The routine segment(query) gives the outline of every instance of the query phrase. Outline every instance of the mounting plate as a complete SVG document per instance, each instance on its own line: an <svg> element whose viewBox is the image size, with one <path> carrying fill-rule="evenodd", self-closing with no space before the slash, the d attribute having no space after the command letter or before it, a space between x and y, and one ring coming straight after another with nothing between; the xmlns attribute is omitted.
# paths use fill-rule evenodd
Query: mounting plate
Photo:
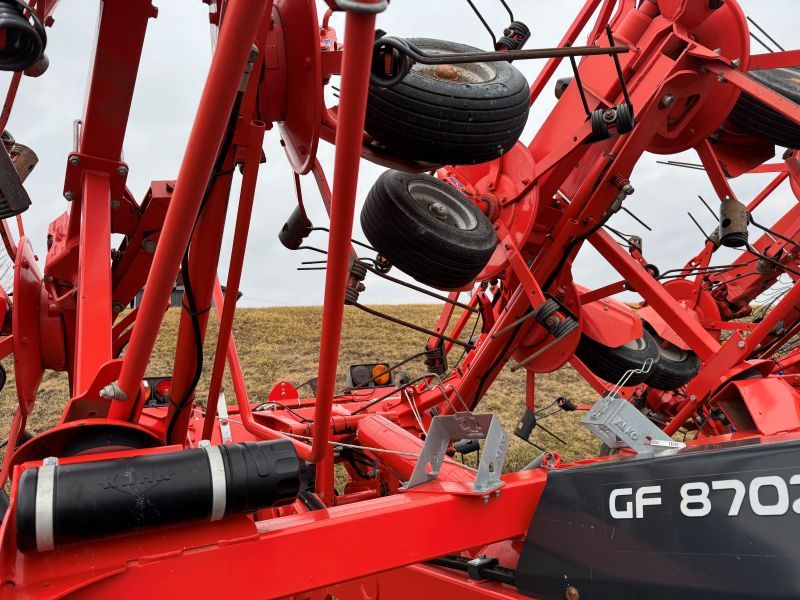
<svg viewBox="0 0 800 600"><path fill-rule="evenodd" d="M440 472L447 448L452 441L466 439L486 439L479 464L475 481L471 493L484 495L503 486L500 476L508 449L509 439L498 419L492 414L475 415L469 412L459 412L454 414L434 417L426 437L424 446L410 479L402 489L407 490L436 480Z"/></svg>

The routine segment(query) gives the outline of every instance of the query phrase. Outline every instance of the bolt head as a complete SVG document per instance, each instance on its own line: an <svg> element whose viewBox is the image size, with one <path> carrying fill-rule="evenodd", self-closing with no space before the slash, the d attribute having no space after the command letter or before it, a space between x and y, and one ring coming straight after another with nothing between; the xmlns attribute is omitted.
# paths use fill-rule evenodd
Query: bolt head
<svg viewBox="0 0 800 600"><path fill-rule="evenodd" d="M117 210L120 206L120 202L117 200L112 200L110 204L111 209L113 210Z"/></svg>
<svg viewBox="0 0 800 600"><path fill-rule="evenodd" d="M740 348L744 348L745 347L745 343L742 339L742 341L739 341L737 345L739 349Z"/></svg>
<svg viewBox="0 0 800 600"><path fill-rule="evenodd" d="M126 176L128 173L128 169L125 165L122 165L118 166L117 171L118 175L122 176Z"/></svg>
<svg viewBox="0 0 800 600"><path fill-rule="evenodd" d="M663 96L660 103L662 107L666 108L672 105L675 101L675 97L671 94L665 94L667 95Z"/></svg>
<svg viewBox="0 0 800 600"><path fill-rule="evenodd" d="M78 156L74 155L70 156L68 160L69 164L75 166L80 164L80 159Z"/></svg>
<svg viewBox="0 0 800 600"><path fill-rule="evenodd" d="M435 217L441 220L446 220L448 215L447 209L443 203L435 202L431 204L430 203L429 208L430 212L434 214Z"/></svg>
<svg viewBox="0 0 800 600"><path fill-rule="evenodd" d="M69 191L68 191L64 193L64 198L69 202L73 201L74 197L74 196L73 192Z"/></svg>

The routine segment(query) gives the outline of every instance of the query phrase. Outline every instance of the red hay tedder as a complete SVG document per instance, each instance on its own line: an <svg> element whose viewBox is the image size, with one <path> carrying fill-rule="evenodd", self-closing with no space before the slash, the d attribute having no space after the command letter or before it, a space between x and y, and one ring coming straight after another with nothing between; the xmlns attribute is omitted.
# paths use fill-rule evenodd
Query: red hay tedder
<svg viewBox="0 0 800 600"><path fill-rule="evenodd" d="M375 29L376 13L404 8L387 0L330 0L320 21L315 0L208 0L215 41L213 59L176 181L153 181L143 199L130 193L121 152L147 24L158 15L150 0L103 0L83 117L75 123L74 149L66 158L63 193L69 209L49 225L46 259L37 260L20 218L32 203L22 184L38 158L5 129L22 76L47 76L46 31L59 0L0 0L0 69L14 72L0 119L0 233L14 269L13 289L0 290L0 359L12 355L18 403L5 449L0 536L0 587L3 597L354 598L798 598L800 589L800 203L768 227L751 215L785 179L800 202L800 50L751 54L747 20L736 0L587 0L556 48L526 49L531 33L503 1L512 21L489 53L451 41L397 38ZM311 231L328 231L325 289L318 369L307 398L288 382L278 382L268 398L250 398L231 331L266 130L276 126L295 176L298 205L278 234L286 248L302 250ZM645 258L641 241L606 226L635 190L628 178L643 153L672 154L694 149L718 197L717 224L695 259L663 273ZM401 323L428 337L419 353L401 362L349 365L345 391L335 389L344 305L385 316L359 302L368 277L413 287L444 302L437 324ZM509 437L496 417L476 409L508 361L527 374L526 408L514 433L525 441L549 410L586 411L582 422L603 441L601 456L569 464L545 451L519 472L503 472ZM599 394L595 404L535 402L534 378L570 362ZM173 372L163 379L144 377L177 275L185 286ZM45 369L68 372L70 394L58 425L31 437L25 429ZM621 279L594 290L573 282L572 262L589 242ZM226 210L236 167L242 174L225 298L217 274ZM360 219L369 244L351 239L361 159L387 167L366 197ZM212 303L220 324L207 399L195 397ZM554 83L558 101L528 146L518 141L533 103ZM313 227L303 205L299 178L311 173L330 216L329 227ZM754 198L737 198L728 180L749 173L774 173L774 180ZM316 154L320 139L335 146L331 189ZM530 59L547 60L532 87L513 64ZM236 406L220 401L226 366L232 377ZM339 106L325 106L324 88L340 77ZM343 41L328 24L334 11L346 13ZM731 264L713 264L721 246L741 252ZM610 297L632 291L643 299L637 310ZM424 361L424 374L413 379L400 369L413 360ZM565 57L574 76L550 82ZM336 466L346 469L347 483L334 488ZM392 266L428 287L394 278ZM586 46L575 45L580 32L589 30ZM123 310L145 288L135 310Z"/></svg>

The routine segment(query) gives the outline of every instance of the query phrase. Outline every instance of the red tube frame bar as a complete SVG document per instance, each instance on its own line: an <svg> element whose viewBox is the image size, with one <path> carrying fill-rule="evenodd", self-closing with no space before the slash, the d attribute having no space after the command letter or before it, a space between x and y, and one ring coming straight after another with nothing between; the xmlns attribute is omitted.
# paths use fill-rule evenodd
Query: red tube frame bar
<svg viewBox="0 0 800 600"><path fill-rule="evenodd" d="M328 452L329 425L332 409L342 325L345 292L350 266L350 247L365 115L374 36L375 14L350 12L346 16L344 49L334 169L327 268L321 331L316 410L314 420L314 436L311 453L307 460L320 463Z"/></svg>
<svg viewBox="0 0 800 600"><path fill-rule="evenodd" d="M118 385L124 396L113 402L109 411L109 418L129 419L163 318L163 311L179 268L181 257L186 247L221 142L248 57L266 6L258 0L239 0L228 6L198 110L170 204L141 301L139 313L123 363Z"/></svg>
<svg viewBox="0 0 800 600"><path fill-rule="evenodd" d="M252 121L247 128L247 149L244 172L242 180L237 219L232 248L226 288L226 295L220 320L218 337L210 385L205 418L202 435L203 439L210 439L214 424L225 365L226 350L231 333L250 224L264 136L265 124L260 121Z"/></svg>
<svg viewBox="0 0 800 600"><path fill-rule="evenodd" d="M284 439L292 442L299 456L304 459L311 454L311 446L294 438L287 436L280 432L257 423L253 417L245 382L233 334L230 334L228 340L226 353L232 381L239 411L239 415L245 430L257 437L268 440L273 439ZM213 292L214 303L217 315L221 319L225 302L220 283L217 277Z"/></svg>

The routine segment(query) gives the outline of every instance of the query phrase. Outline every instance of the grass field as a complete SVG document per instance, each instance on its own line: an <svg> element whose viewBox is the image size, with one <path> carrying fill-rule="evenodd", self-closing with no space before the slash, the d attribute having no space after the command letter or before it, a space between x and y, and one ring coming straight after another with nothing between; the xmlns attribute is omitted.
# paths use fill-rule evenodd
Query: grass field
<svg viewBox="0 0 800 600"><path fill-rule="evenodd" d="M251 401L265 400L274 383L284 380L297 384L316 375L321 315L321 307L284 307L263 309L242 309L237 312L234 330ZM425 336L347 307L340 356L340 388L344 383L344 364L381 360L392 363L421 350L426 340ZM600 443L578 424L583 413L558 413L542 423L569 443L564 445L537 428L531 439L540 446L558 451L568 460L594 455ZM499 416L507 431L511 432L524 407L525 370L513 374L506 367L475 412L492 412ZM536 377L537 406L549 405L557 396L563 395L577 402L592 402L597 396L570 366L553 373ZM37 432L56 424L68 395L66 376L62 373L47 373L41 386L35 409L29 420L29 430ZM170 309L166 314L148 374L162 375L171 372L179 313L178 309ZM393 305L376 308L408 321L433 327L439 307L428 305ZM10 358L3 361L10 379L0 394L0 439L5 439L16 404L16 393L13 381L13 365ZM211 318L207 338L204 373L198 388L198 402L205 401L216 339L216 320ZM517 470L540 452L511 435L512 443L506 466L507 470ZM407 370L411 376L424 373L424 365L420 360L410 364ZM227 382L224 389L232 390Z"/></svg>

